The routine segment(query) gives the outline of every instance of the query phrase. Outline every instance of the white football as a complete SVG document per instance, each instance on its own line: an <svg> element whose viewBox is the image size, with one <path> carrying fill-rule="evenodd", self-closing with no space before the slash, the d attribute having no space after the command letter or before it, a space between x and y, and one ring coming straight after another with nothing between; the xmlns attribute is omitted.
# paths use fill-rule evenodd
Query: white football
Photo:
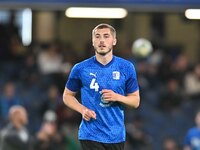
<svg viewBox="0 0 200 150"><path fill-rule="evenodd" d="M135 40L132 45L132 52L134 56L143 58L149 56L153 50L153 48L152 44L149 40L142 38L138 38L140 39Z"/></svg>

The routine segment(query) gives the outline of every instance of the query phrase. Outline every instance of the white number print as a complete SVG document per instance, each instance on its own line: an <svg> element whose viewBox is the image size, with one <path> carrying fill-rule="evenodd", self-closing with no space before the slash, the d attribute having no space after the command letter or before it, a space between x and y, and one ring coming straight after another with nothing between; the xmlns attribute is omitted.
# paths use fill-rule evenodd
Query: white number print
<svg viewBox="0 0 200 150"><path fill-rule="evenodd" d="M97 83L95 78L93 78L90 84L90 89L94 89L96 92L99 90L99 87L98 83Z"/></svg>

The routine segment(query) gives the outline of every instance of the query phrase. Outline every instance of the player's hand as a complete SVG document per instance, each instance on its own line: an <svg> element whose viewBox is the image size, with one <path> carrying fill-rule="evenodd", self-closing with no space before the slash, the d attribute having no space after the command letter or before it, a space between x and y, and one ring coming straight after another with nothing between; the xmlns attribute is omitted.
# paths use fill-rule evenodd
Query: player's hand
<svg viewBox="0 0 200 150"><path fill-rule="evenodd" d="M104 88L101 92L103 99L103 100L108 101L112 101L113 102L117 101L118 97L118 94L111 90L105 89Z"/></svg>
<svg viewBox="0 0 200 150"><path fill-rule="evenodd" d="M95 119L96 121L96 113L92 110L86 108L85 110L84 108L82 115L83 119L87 120L85 121L90 121L91 119Z"/></svg>

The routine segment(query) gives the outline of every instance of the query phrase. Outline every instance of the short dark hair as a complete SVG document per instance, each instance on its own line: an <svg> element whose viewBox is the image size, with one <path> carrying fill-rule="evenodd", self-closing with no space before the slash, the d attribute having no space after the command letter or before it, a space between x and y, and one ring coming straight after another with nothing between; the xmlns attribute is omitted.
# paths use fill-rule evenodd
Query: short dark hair
<svg viewBox="0 0 200 150"><path fill-rule="evenodd" d="M110 25L105 23L102 23L98 25L92 30L92 35L94 35L96 29L100 29L109 28L111 32L111 34L114 36L112 37L116 37L116 31L114 27Z"/></svg>

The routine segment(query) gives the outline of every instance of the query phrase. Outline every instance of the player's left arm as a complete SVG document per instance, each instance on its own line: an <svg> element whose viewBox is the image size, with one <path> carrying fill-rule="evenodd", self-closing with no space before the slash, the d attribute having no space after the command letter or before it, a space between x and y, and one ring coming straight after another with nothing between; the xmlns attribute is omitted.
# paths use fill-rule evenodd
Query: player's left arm
<svg viewBox="0 0 200 150"><path fill-rule="evenodd" d="M126 96L116 93L114 91L106 89L104 89L100 92L102 92L103 99L106 101L108 101L119 102L131 107L137 108L138 107L140 103L140 99L139 90L135 91L136 92L131 93Z"/></svg>

